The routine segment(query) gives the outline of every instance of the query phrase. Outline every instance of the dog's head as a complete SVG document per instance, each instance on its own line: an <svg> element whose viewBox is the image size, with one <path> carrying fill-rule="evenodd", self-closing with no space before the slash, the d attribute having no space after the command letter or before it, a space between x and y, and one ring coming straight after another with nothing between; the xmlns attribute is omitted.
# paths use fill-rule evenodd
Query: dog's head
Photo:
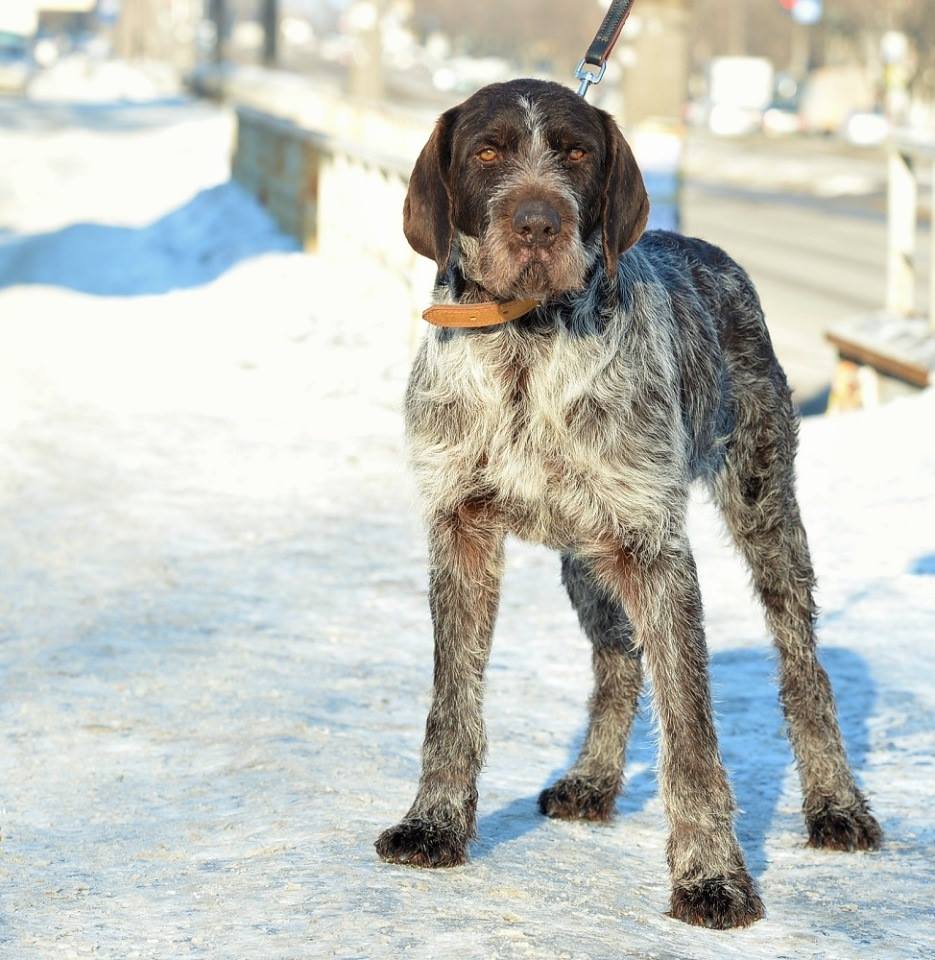
<svg viewBox="0 0 935 960"><path fill-rule="evenodd" d="M463 272L496 298L554 295L581 287L596 256L603 256L607 271L613 275L618 256L636 242L645 228L649 205L643 181L631 151L612 117L559 84L530 80L521 80L487 86L440 117L412 172L404 208L404 232L411 246L446 270L452 257L459 257Z"/></svg>

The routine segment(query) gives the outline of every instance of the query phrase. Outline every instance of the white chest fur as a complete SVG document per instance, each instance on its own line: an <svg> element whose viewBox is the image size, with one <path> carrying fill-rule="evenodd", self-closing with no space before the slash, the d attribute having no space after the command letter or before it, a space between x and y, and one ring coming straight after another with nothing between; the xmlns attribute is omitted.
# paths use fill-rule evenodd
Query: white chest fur
<svg viewBox="0 0 935 960"><path fill-rule="evenodd" d="M639 403L639 376L633 376L615 338L580 338L559 329L540 336L515 332L510 326L479 336L456 336L446 343L431 339L423 347L410 384L407 421L411 453L429 514L452 511L465 501L481 496L498 504L511 530L522 537L560 547L590 537L618 536L627 527L656 527L669 512L676 464L671 449L661 449L635 425L634 404Z"/></svg>

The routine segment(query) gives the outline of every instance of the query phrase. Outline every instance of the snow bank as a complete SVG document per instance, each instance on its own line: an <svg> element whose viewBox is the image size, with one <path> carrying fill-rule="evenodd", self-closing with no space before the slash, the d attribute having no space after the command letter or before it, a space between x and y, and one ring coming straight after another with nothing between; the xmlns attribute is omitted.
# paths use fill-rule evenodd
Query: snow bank
<svg viewBox="0 0 935 960"><path fill-rule="evenodd" d="M119 60L98 58L81 52L64 57L35 76L29 85L28 96L35 101L79 102L104 104L116 101L143 102L178 96L181 90L177 73L165 64L157 63L132 64Z"/></svg>
<svg viewBox="0 0 935 960"><path fill-rule="evenodd" d="M295 242L281 234L252 197L236 183L228 182L201 190L178 208L145 226L133 227L102 223L77 223L49 233L29 236L16 242L9 238L0 248L0 287L17 283L53 285L102 296L128 296L161 293L206 283L243 259L268 251L296 249Z"/></svg>
<svg viewBox="0 0 935 960"><path fill-rule="evenodd" d="M69 123L52 138L47 127L7 137L15 187L6 198L0 193L0 214L8 213L7 226L16 228L0 235L0 285L51 285L100 296L140 296L205 284L245 259L269 252L295 250L297 243L281 234L256 201L236 183L230 181L223 145L229 143L231 128L228 118L193 104L184 103L159 112L162 120L153 127L137 109L84 111L68 114ZM33 114L56 126L58 115L39 110ZM38 150L45 154L43 163L35 162Z"/></svg>
<svg viewBox="0 0 935 960"><path fill-rule="evenodd" d="M666 919L665 827L654 776L655 749L649 716L637 722L616 823L602 828L546 821L535 810L536 793L569 763L583 732L590 654L559 585L557 557L539 548L512 542L488 686L490 757L480 785L479 838L470 864L452 871L425 872L378 863L371 842L412 800L432 676L424 546L401 444L400 404L406 370L408 317L365 273L352 276L300 253L269 248L268 230L210 175L228 149L218 117L181 112L164 129L86 127L36 134L34 118L0 135L0 148L32 159L26 184L52 180L46 166L76 150L55 193L0 194L0 212L18 231L0 246L8 286L0 291L0 721L2 953L23 960L50 957L495 958L919 958L931 956L933 694L923 659L935 627L932 392L876 411L805 424L800 462L801 500L821 583L823 658L836 688L848 750L888 835L880 854L846 856L806 850L790 750L780 731L769 642L742 569L708 503L693 503L690 528L702 579L722 746L741 809L738 832L767 903L768 919L748 930L714 934ZM135 201L130 221L172 222L172 210L207 186L218 203L130 248L135 281L89 293L62 239L83 192L95 199L95 223L119 223L124 193L106 158L115 150L153 181L163 203ZM33 280L18 283L8 256L33 243ZM57 252L63 284L42 273L42 242ZM235 230L268 237L254 253ZM189 243L214 265L197 275ZM184 283L169 283L172 259ZM187 166L173 157L188 141Z"/></svg>

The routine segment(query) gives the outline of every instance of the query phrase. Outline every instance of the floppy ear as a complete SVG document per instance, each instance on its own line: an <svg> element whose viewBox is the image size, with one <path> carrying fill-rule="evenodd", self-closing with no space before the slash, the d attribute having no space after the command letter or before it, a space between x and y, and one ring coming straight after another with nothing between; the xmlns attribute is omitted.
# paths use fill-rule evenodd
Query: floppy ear
<svg viewBox="0 0 935 960"><path fill-rule="evenodd" d="M457 111L451 108L438 119L431 136L419 155L410 177L403 213L403 229L409 244L420 254L436 261L440 271L445 269L449 258L453 232L448 175L450 160L451 133Z"/></svg>
<svg viewBox="0 0 935 960"><path fill-rule="evenodd" d="M649 200L639 168L629 146L620 131L613 117L602 111L607 151L604 188L602 200L602 229L603 249L607 271L614 276L618 257L636 243L645 229L649 212Z"/></svg>

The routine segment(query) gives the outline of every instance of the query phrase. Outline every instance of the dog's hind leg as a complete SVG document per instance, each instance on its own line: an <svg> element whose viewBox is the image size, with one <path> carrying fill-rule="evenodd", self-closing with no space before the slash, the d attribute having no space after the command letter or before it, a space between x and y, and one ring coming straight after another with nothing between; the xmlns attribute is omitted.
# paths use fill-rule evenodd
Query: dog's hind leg
<svg viewBox="0 0 935 960"><path fill-rule="evenodd" d="M466 501L448 515L436 517L430 525L431 568L430 599L435 641L433 701L427 719L422 758L422 773L416 798L402 822L383 832L374 845L383 860L425 867L454 866L465 862L468 841L474 837L477 799L476 781L487 746L482 710L483 682L497 610L502 569L504 531L498 516L484 499Z"/></svg>
<svg viewBox="0 0 935 960"><path fill-rule="evenodd" d="M816 657L814 574L794 489L795 417L788 400L777 409L758 410L747 424L738 423L725 463L710 485L736 543L751 568L752 576L779 654L780 696L803 790L803 808L811 846L839 850L877 849L883 835L854 779L847 760L828 676Z"/></svg>
<svg viewBox="0 0 935 960"><path fill-rule="evenodd" d="M593 646L592 660L595 678L587 734L578 758L567 774L541 793L539 803L541 812L550 817L564 819L608 820L613 816L614 803L622 782L626 745L636 710L642 682L640 655L633 643L632 628L621 604L611 598L593 578L585 564L570 554L562 556L562 578L583 629Z"/></svg>

